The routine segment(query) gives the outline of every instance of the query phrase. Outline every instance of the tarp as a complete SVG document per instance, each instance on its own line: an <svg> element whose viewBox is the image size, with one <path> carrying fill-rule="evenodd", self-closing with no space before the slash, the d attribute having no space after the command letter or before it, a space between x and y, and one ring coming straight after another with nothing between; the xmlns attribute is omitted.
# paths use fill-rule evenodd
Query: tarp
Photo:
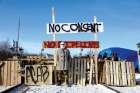
<svg viewBox="0 0 140 93"><path fill-rule="evenodd" d="M135 71L138 71L138 58L137 51L132 50L123 48L115 47L111 47L113 48L108 48L101 51L100 50L99 56L102 57L103 57L104 53L107 53L107 57L111 57L112 55L112 53L117 53L117 55L119 59L120 60L124 60L134 62Z"/></svg>

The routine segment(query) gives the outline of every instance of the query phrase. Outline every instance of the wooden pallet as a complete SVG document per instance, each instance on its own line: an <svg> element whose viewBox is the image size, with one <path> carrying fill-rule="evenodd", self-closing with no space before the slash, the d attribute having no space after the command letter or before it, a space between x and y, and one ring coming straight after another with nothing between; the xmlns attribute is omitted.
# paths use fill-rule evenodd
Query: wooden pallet
<svg viewBox="0 0 140 93"><path fill-rule="evenodd" d="M100 83L108 85L119 86L134 86L136 84L135 81L135 72L133 63L131 62L115 61L109 61L105 60L107 61L98 63L99 67L98 72L100 73L98 74L99 76L98 78Z"/></svg>
<svg viewBox="0 0 140 93"><path fill-rule="evenodd" d="M19 72L20 68L20 66L18 62L19 61L0 61L1 64L1 62L4 63L3 66L0 67L0 85L7 86L16 85L21 83L21 76Z"/></svg>

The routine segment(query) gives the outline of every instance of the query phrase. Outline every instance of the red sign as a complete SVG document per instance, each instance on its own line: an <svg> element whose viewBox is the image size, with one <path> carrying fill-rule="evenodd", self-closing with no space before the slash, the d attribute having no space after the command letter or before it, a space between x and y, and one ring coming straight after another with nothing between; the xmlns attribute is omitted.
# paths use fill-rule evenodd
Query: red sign
<svg viewBox="0 0 140 93"><path fill-rule="evenodd" d="M43 44L43 48L60 48L60 43L63 42L64 42L67 48L99 48L99 41L44 41Z"/></svg>

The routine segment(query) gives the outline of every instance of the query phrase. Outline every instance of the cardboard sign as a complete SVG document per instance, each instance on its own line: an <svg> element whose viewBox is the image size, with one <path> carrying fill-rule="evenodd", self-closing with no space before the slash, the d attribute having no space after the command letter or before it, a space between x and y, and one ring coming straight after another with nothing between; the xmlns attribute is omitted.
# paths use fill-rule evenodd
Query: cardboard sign
<svg viewBox="0 0 140 93"><path fill-rule="evenodd" d="M51 34L55 33L56 34L71 33L87 32L89 33L90 31L90 33L93 32L103 32L104 31L103 28L103 22L99 22L95 23L59 23L51 24L47 24L47 34Z"/></svg>
<svg viewBox="0 0 140 93"><path fill-rule="evenodd" d="M63 42L64 42L66 47L69 48L99 48L99 41L44 41L43 44L43 48L60 48L60 43Z"/></svg>

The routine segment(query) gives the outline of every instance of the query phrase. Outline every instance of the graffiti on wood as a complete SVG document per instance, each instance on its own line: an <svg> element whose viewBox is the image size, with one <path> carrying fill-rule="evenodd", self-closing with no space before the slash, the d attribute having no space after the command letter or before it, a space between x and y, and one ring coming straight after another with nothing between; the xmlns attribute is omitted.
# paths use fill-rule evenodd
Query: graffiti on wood
<svg viewBox="0 0 140 93"><path fill-rule="evenodd" d="M50 65L27 65L25 68L25 83L28 85L32 85L45 84L49 84L53 81L51 79L52 77L52 66Z"/></svg>

